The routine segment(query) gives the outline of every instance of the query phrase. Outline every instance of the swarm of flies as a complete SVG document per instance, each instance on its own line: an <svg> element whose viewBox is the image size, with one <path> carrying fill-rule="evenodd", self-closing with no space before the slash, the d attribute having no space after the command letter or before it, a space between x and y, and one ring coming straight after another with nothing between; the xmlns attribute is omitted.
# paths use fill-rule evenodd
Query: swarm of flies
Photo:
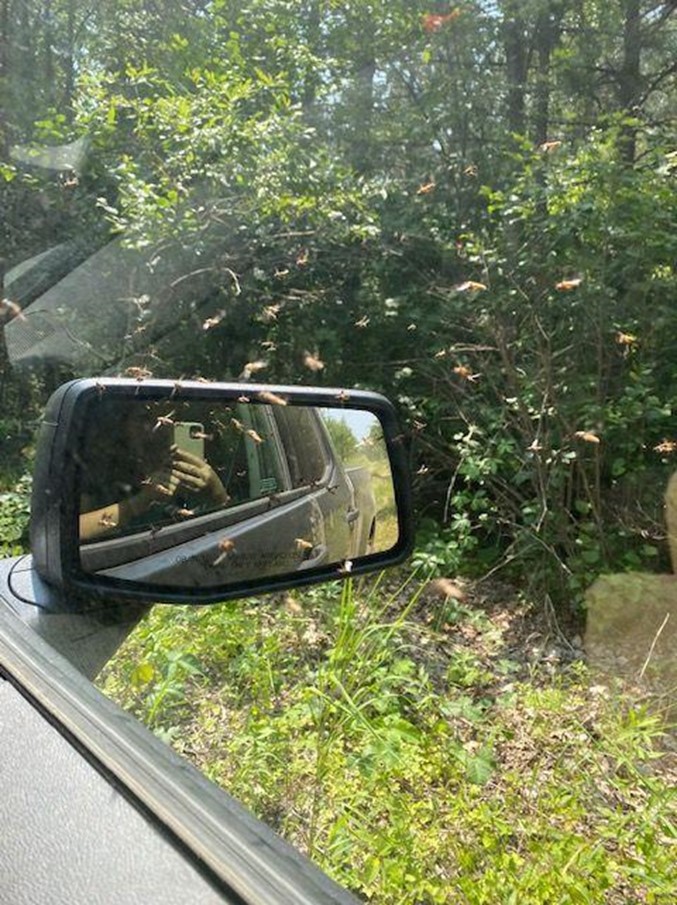
<svg viewBox="0 0 677 905"><path fill-rule="evenodd" d="M306 350L303 354L303 365L312 372L318 372L324 369L325 365L323 361L320 359L317 351L313 354Z"/></svg>
<svg viewBox="0 0 677 905"><path fill-rule="evenodd" d="M263 370L268 367L268 362L265 360L257 360L255 361L247 362L244 367L240 375L240 379L248 380L253 375Z"/></svg>
<svg viewBox="0 0 677 905"><path fill-rule="evenodd" d="M455 286L456 292L467 292L474 293L486 290L488 285L477 281L467 280Z"/></svg>
<svg viewBox="0 0 677 905"><path fill-rule="evenodd" d="M175 413L175 410L172 410L169 415L161 416L157 416L156 424L154 426L152 430L154 433L162 427L168 427L174 424L173 417Z"/></svg>
<svg viewBox="0 0 677 905"><path fill-rule="evenodd" d="M260 318L264 323L269 323L276 320L279 312L281 309L281 304L273 304L263 308Z"/></svg>
<svg viewBox="0 0 677 905"><path fill-rule="evenodd" d="M184 508L178 508L173 512L174 516L180 519L185 519L194 517L196 514L196 510L192 509Z"/></svg>
<svg viewBox="0 0 677 905"><path fill-rule="evenodd" d="M268 391L261 391L258 395L258 399L263 402L274 405L285 406L287 405L287 399Z"/></svg>
<svg viewBox="0 0 677 905"><path fill-rule="evenodd" d="M470 368L465 365L459 364L452 369L454 374L458 375L462 380L466 380L471 382L475 382L481 375L478 373L473 374Z"/></svg>
<svg viewBox="0 0 677 905"><path fill-rule="evenodd" d="M3 319L8 321L13 319L26 320L21 308L17 303L5 298L0 299L0 313L3 317Z"/></svg>
<svg viewBox="0 0 677 905"><path fill-rule="evenodd" d="M125 376L133 378L140 382L152 376L152 372L147 368L139 366L132 366L127 368L124 372Z"/></svg>
<svg viewBox="0 0 677 905"><path fill-rule="evenodd" d="M109 512L103 512L99 519L98 523L101 527L106 528L112 528L117 526L117 521L113 515Z"/></svg>
<svg viewBox="0 0 677 905"><path fill-rule="evenodd" d="M573 433L573 438L579 439L585 442L594 444L596 445L601 443L600 439L598 435L591 431L583 430L578 430Z"/></svg>
<svg viewBox="0 0 677 905"><path fill-rule="evenodd" d="M213 561L212 566L216 567L226 560L230 553L234 551L236 545L234 541L228 538L225 538L218 542L218 548L220 552L216 559Z"/></svg>
<svg viewBox="0 0 677 905"><path fill-rule="evenodd" d="M538 150L545 154L551 153L559 148L562 144L562 140L548 140L543 142L538 146Z"/></svg>
<svg viewBox="0 0 677 905"><path fill-rule="evenodd" d="M421 195L428 194L434 191L436 184L434 181L431 181L420 185L416 192L417 195Z"/></svg>
<svg viewBox="0 0 677 905"><path fill-rule="evenodd" d="M215 430L215 433L219 435L224 433L227 429L227 425L219 418L212 415L212 425Z"/></svg>
<svg viewBox="0 0 677 905"><path fill-rule="evenodd" d="M582 278L578 277L573 277L573 278L561 280L555 284L555 289L560 292L572 291L580 286L582 282Z"/></svg>
<svg viewBox="0 0 677 905"><path fill-rule="evenodd" d="M208 331L219 325L226 315L225 309L221 309L212 316L208 318L203 322L202 327L203 331Z"/></svg>

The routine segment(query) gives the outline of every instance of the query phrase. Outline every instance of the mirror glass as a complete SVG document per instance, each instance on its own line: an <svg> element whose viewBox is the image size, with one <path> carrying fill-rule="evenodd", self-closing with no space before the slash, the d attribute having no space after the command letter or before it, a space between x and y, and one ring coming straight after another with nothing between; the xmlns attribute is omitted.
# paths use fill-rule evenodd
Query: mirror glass
<svg viewBox="0 0 677 905"><path fill-rule="evenodd" d="M390 463L381 425L374 413L367 410L296 405L270 392L253 399L243 396L238 400L156 401L103 395L89 406L77 452L81 568L86 572L177 588L222 586L231 583L284 575L320 566L349 571L360 557L390 550L398 541L398 520Z"/></svg>

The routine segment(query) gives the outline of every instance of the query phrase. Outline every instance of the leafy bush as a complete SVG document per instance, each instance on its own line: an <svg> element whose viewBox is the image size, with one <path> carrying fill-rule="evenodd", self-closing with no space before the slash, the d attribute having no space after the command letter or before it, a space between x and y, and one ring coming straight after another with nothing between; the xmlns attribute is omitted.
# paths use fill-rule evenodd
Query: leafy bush
<svg viewBox="0 0 677 905"><path fill-rule="evenodd" d="M30 502L32 479L30 475L25 475L11 489L0 494L0 556L14 556L28 552L28 529L30 517Z"/></svg>
<svg viewBox="0 0 677 905"><path fill-rule="evenodd" d="M437 309L436 351L431 361L411 365L407 377L407 406L422 424L421 446L430 480L423 490L452 532L467 553L467 537L475 537L477 550L499 545L510 572L525 585L562 603L579 600L586 585L603 570L664 567L662 497L674 464L674 402L677 392L673 348L677 325L673 302L677 279L673 264L677 250L673 225L677 210L671 179L672 159L658 140L648 141L643 160L630 169L620 153L613 129L594 134L577 152L548 155L529 149L524 152L510 192L485 187L488 220L463 236L457 251L458 266L476 283L459 283L444 290L444 306ZM652 222L652 239L643 239L647 223Z"/></svg>

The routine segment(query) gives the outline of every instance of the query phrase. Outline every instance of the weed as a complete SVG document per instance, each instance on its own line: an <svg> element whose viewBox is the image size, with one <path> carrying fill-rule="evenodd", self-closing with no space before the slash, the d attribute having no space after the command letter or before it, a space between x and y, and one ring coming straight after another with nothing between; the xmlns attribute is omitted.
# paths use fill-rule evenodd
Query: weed
<svg viewBox="0 0 677 905"><path fill-rule="evenodd" d="M26 552L28 527L30 518L30 500L32 480L30 475L26 475L21 478L7 491L0 493L0 557L16 556Z"/></svg>
<svg viewBox="0 0 677 905"><path fill-rule="evenodd" d="M611 692L599 693L580 663L563 674L533 675L508 652L502 621L454 601L453 612L423 622L419 586L409 580L390 588L383 578L312 589L302 594L199 608L156 608L105 672L102 686L198 763L211 779L221 784L342 883L372 901L404 904L461 902L477 905L501 903L603 902L615 905L637 900L666 905L677 897L673 852L677 835L677 796L674 779L657 758L663 730L658 717Z"/></svg>

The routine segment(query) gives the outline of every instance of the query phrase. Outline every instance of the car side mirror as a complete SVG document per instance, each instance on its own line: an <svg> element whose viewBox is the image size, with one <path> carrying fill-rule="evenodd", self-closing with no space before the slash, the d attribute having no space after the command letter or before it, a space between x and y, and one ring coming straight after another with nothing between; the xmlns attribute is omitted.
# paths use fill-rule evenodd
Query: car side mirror
<svg viewBox="0 0 677 905"><path fill-rule="evenodd" d="M47 582L69 590L112 597L203 603L364 573L403 561L412 548L411 495L406 451L391 404L381 396L366 392L255 385L101 378L73 381L61 387L49 400L39 438L32 498L31 543L35 568Z"/></svg>

